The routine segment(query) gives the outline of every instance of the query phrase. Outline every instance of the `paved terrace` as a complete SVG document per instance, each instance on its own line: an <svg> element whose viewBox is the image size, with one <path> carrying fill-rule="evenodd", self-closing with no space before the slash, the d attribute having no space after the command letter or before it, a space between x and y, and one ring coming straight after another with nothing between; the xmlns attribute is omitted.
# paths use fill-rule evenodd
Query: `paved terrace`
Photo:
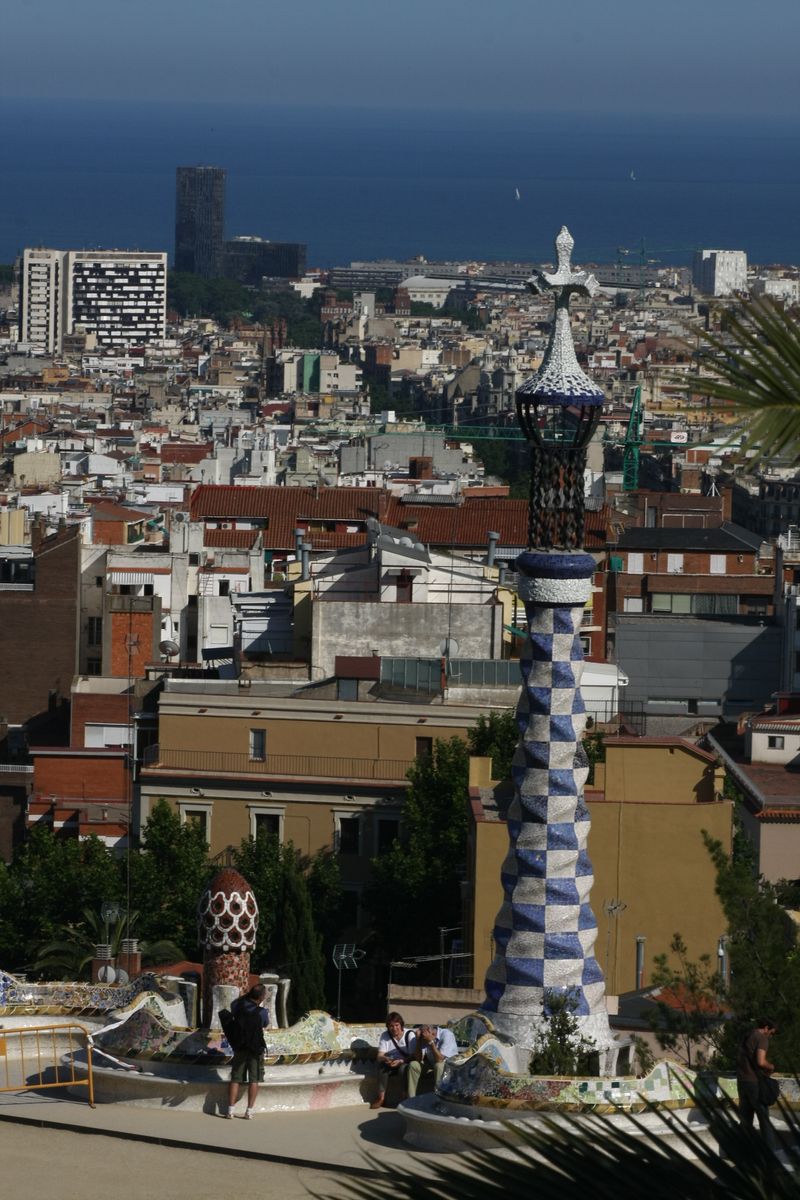
<svg viewBox="0 0 800 1200"><path fill-rule="evenodd" d="M86 1100L65 1098L63 1093L23 1092L0 1095L0 1159L3 1182L11 1195L23 1190L64 1200L107 1200L109 1193L122 1188L127 1200L149 1199L164 1187L172 1200L213 1198L219 1200L265 1190L281 1194L287 1200L315 1193L335 1197L344 1196L348 1179L373 1176L383 1162L424 1167L427 1156L413 1153L402 1143L403 1119L391 1109L372 1113L366 1105L299 1113L267 1113L247 1121L178 1110L102 1104L91 1110ZM437 1161L459 1158L452 1155L435 1155ZM370 1164L367 1155L378 1157L380 1163ZM245 1111L241 1100L237 1112Z"/></svg>

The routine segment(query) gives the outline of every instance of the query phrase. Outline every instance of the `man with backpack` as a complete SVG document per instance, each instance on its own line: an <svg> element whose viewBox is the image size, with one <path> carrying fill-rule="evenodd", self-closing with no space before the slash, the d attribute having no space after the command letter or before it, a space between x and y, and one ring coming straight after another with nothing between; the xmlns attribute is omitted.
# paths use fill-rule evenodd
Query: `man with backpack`
<svg viewBox="0 0 800 1200"><path fill-rule="evenodd" d="M747 1129L752 1129L754 1117L758 1120L760 1131L767 1145L775 1151L778 1147L777 1138L769 1117L769 1105L775 1101L767 1095L769 1080L775 1069L767 1056L770 1038L778 1031L772 1018L763 1017L756 1022L755 1027L749 1030L740 1044L737 1065L737 1079L740 1122Z"/></svg>
<svg viewBox="0 0 800 1200"><path fill-rule="evenodd" d="M246 1082L248 1086L247 1103L244 1119L252 1118L260 1084L264 1075L264 1055L266 1048L263 1031L269 1020L269 1012L263 1006L267 991L265 985L259 984L252 987L245 995L238 998L231 1006L232 1023L228 1023L231 1032L225 1031L234 1053L231 1064L231 1075L228 1090L228 1107L225 1115L229 1119L233 1118L233 1110L238 1100L241 1086Z"/></svg>

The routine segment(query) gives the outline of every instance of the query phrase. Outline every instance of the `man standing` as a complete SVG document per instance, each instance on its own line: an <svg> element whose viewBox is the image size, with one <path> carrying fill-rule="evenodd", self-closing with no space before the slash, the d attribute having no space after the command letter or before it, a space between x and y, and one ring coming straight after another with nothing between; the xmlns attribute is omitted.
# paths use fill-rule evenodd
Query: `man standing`
<svg viewBox="0 0 800 1200"><path fill-rule="evenodd" d="M420 1079L425 1076L433 1075L434 1087L438 1087L442 1076L445 1061L459 1053L454 1033L448 1028L428 1025L424 1025L419 1028L415 1042L414 1057L409 1065L408 1074L408 1094L410 1098L416 1095Z"/></svg>
<svg viewBox="0 0 800 1200"><path fill-rule="evenodd" d="M386 1021L386 1031L379 1039L377 1059L379 1067L379 1094L369 1107L379 1109L383 1105L389 1078L393 1076L403 1079L414 1052L414 1034L406 1030L402 1016L397 1012L390 1012Z"/></svg>
<svg viewBox="0 0 800 1200"><path fill-rule="evenodd" d="M767 1058L769 1040L777 1031L774 1021L766 1017L758 1020L754 1028L745 1036L740 1045L737 1063L737 1078L740 1122L746 1129L752 1129L754 1116L758 1119L761 1134L769 1147L775 1151L778 1145L775 1132L769 1118L769 1106L760 1099L759 1079L772 1074L776 1068Z"/></svg>
<svg viewBox="0 0 800 1200"><path fill-rule="evenodd" d="M226 1117L232 1120L234 1108L239 1098L240 1086L246 1082L248 1086L247 1103L244 1119L252 1119L258 1093L258 1086L263 1079L264 1071L263 1059L266 1048L263 1031L269 1021L269 1013L263 1006L267 988L260 984L252 987L245 995L238 998L231 1006L231 1012L236 1024L236 1045L232 1046L234 1052L231 1064L231 1076L228 1091L228 1107Z"/></svg>

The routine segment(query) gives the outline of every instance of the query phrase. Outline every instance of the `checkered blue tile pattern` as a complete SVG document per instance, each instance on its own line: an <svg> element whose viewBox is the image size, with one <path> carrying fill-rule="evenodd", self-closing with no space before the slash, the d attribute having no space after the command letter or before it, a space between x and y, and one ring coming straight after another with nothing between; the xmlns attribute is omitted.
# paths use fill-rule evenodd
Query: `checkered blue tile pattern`
<svg viewBox="0 0 800 1200"><path fill-rule="evenodd" d="M496 954L486 979L483 1011L534 1017L541 1013L547 991L569 990L576 1002L575 1016L587 1018L605 1012L605 980L593 954L597 925L588 900L594 876L586 849L590 820L582 794L589 767L580 741L585 727L585 709L579 687L584 660L579 635L584 603L590 591L587 578L579 604L573 587L569 605L526 601L530 634L521 662L523 689L516 713L521 736L513 770L515 794L508 813L509 851L501 871L504 900L494 928Z"/></svg>

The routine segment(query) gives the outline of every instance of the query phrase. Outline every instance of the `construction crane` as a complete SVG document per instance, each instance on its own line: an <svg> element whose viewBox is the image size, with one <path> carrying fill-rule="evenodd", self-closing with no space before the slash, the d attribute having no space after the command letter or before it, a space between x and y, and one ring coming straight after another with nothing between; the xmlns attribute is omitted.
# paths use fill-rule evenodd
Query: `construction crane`
<svg viewBox="0 0 800 1200"><path fill-rule="evenodd" d="M645 278L645 268L663 262L660 258L648 256L653 254L660 255L669 255L679 253L696 252L697 246L682 246L665 248L661 247L648 247L644 238L642 238L638 250L634 251L627 247L617 246L617 278L621 275L622 259L632 254L638 255L638 306L642 307L643 301Z"/></svg>
<svg viewBox="0 0 800 1200"><path fill-rule="evenodd" d="M641 384L635 388L624 444L623 457L623 491L628 492L637 490L639 485L639 475L640 451L643 440L643 415L641 399Z"/></svg>

